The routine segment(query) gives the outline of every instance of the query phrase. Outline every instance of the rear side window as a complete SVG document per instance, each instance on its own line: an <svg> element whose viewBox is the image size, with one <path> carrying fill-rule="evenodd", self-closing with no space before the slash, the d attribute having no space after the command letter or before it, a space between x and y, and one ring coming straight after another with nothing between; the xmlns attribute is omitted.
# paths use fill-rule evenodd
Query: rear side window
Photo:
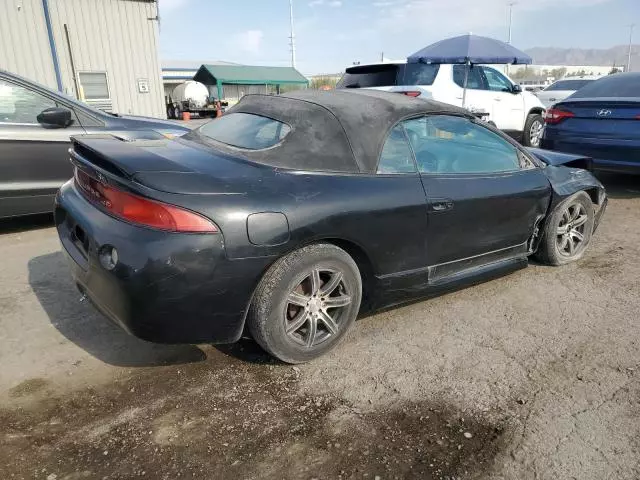
<svg viewBox="0 0 640 480"><path fill-rule="evenodd" d="M572 95L571 98L608 97L608 98L617 97L640 97L640 77L636 74L614 74L604 78L591 82Z"/></svg>
<svg viewBox="0 0 640 480"><path fill-rule="evenodd" d="M398 71L398 65L394 64L384 64L380 65L376 65L348 68L335 88L362 88L377 87L392 86L396 85L396 79Z"/></svg>
<svg viewBox="0 0 640 480"><path fill-rule="evenodd" d="M482 76L481 68L471 65L468 69L467 84L467 88L472 89L485 89L485 88ZM465 71L468 67L465 65L461 65L457 64L453 66L453 80L459 87L464 88L464 83Z"/></svg>
<svg viewBox="0 0 640 480"><path fill-rule="evenodd" d="M229 113L200 127L198 132L202 135L217 141L234 147L251 150L259 150L271 147L279 143L292 129L286 124L270 118L248 113Z"/></svg>
<svg viewBox="0 0 640 480"><path fill-rule="evenodd" d="M578 90L580 89L592 81L593 80L579 80L562 80L554 83L545 89L545 91L553 91L574 90Z"/></svg>
<svg viewBox="0 0 640 480"><path fill-rule="evenodd" d="M383 147L380 158L377 173L382 174L388 174L411 173L416 171L416 167L414 162L413 155L403 129L402 125L396 125L391 131Z"/></svg>
<svg viewBox="0 0 640 480"><path fill-rule="evenodd" d="M397 85L405 85L409 86L416 85L432 85L434 82L439 70L439 64L424 64L418 63L416 64L405 64L400 66L397 79Z"/></svg>

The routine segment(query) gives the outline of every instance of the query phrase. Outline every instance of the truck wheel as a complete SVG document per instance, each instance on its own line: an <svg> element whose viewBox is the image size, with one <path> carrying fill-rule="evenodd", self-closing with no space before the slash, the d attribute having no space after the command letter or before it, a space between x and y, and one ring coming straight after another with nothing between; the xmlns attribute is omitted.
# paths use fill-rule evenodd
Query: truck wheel
<svg viewBox="0 0 640 480"><path fill-rule="evenodd" d="M179 106L175 106L174 109L174 118L178 120L182 119L182 114L181 110Z"/></svg>
<svg viewBox="0 0 640 480"><path fill-rule="evenodd" d="M524 129L523 136L523 145L537 148L540 146L542 134L544 123L542 116L539 114L530 114L527 118Z"/></svg>
<svg viewBox="0 0 640 480"><path fill-rule="evenodd" d="M167 107L167 118L170 119L174 119L174 110L172 106L170 105L168 106Z"/></svg>

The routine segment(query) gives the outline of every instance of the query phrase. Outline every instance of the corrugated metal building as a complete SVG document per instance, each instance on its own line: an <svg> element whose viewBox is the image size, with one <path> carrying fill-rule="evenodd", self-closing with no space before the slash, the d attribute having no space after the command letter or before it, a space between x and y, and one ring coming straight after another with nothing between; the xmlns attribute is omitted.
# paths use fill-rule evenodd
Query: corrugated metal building
<svg viewBox="0 0 640 480"><path fill-rule="evenodd" d="M100 108L118 113L166 117L159 59L158 5L156 0L0 0L0 68L13 72L83 100Z"/></svg>

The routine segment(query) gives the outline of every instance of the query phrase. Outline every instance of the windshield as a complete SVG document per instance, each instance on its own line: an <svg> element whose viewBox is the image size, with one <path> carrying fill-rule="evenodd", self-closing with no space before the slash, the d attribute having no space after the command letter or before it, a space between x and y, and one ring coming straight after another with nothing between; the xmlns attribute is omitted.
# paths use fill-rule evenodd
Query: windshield
<svg viewBox="0 0 640 480"><path fill-rule="evenodd" d="M572 95L572 98L605 97L611 98L618 97L640 97L640 76L636 74L615 74L590 83Z"/></svg>
<svg viewBox="0 0 640 480"><path fill-rule="evenodd" d="M361 66L348 68L342 78L338 83L336 88L363 88L401 86L424 85L432 85L435 79L439 69L439 64L381 64L379 65Z"/></svg>
<svg viewBox="0 0 640 480"><path fill-rule="evenodd" d="M561 80L556 82L545 89L545 91L566 91L564 90L573 91L578 90L594 80L582 79L577 79L575 80Z"/></svg>
<svg viewBox="0 0 640 480"><path fill-rule="evenodd" d="M217 141L234 147L252 150L266 149L277 144L290 132L291 128L286 124L273 119L257 115L245 113L230 113L204 125L197 130L199 134Z"/></svg>

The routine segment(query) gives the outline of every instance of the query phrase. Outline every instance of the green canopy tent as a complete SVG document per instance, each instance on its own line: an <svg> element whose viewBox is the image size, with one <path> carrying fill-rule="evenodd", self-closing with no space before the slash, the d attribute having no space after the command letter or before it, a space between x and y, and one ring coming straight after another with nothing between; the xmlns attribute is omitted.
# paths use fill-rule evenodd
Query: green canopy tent
<svg viewBox="0 0 640 480"><path fill-rule="evenodd" d="M284 85L308 85L308 79L295 69L291 67L247 66L243 65L211 65L203 64L196 73L192 79L209 86L216 85L219 99L222 99L222 84L249 85L273 85L277 86Z"/></svg>

